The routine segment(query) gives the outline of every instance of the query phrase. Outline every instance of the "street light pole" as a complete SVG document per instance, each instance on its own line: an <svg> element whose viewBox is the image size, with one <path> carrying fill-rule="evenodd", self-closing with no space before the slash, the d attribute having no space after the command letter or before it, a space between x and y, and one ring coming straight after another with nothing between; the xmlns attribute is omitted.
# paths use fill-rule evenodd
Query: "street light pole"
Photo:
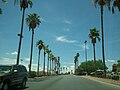
<svg viewBox="0 0 120 90"><path fill-rule="evenodd" d="M85 54L86 66L86 71L88 74L87 69L87 50L86 45L87 41L83 42L85 43Z"/></svg>

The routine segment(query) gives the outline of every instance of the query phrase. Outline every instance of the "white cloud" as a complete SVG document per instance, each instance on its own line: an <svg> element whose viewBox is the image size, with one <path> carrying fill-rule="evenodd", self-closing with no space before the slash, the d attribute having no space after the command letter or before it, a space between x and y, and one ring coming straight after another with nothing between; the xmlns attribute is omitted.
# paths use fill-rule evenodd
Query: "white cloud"
<svg viewBox="0 0 120 90"><path fill-rule="evenodd" d="M16 59L6 58L0 57L0 64L6 65L15 64L16 63Z"/></svg>
<svg viewBox="0 0 120 90"><path fill-rule="evenodd" d="M64 28L63 30L67 32L71 31L70 30L69 28Z"/></svg>
<svg viewBox="0 0 120 90"><path fill-rule="evenodd" d="M80 46L83 47L81 48L85 49L85 44L84 44ZM89 49L89 45L86 45L86 49Z"/></svg>
<svg viewBox="0 0 120 90"><path fill-rule="evenodd" d="M78 46L82 48L83 49L85 49L85 44L76 44L76 46ZM89 49L89 45L86 45L86 49Z"/></svg>
<svg viewBox="0 0 120 90"><path fill-rule="evenodd" d="M113 60L110 60L110 59L105 62L114 63L117 61Z"/></svg>
<svg viewBox="0 0 120 90"><path fill-rule="evenodd" d="M63 20L64 23L67 24L71 25L73 23L71 21L67 20Z"/></svg>
<svg viewBox="0 0 120 90"><path fill-rule="evenodd" d="M24 60L28 62L30 61L30 58L25 58Z"/></svg>
<svg viewBox="0 0 120 90"><path fill-rule="evenodd" d="M10 54L12 55L17 55L17 52L15 51Z"/></svg>
<svg viewBox="0 0 120 90"><path fill-rule="evenodd" d="M78 41L74 40L70 40L68 39L64 36L58 36L57 38L56 36L56 41L58 41L68 43L76 43Z"/></svg>
<svg viewBox="0 0 120 90"><path fill-rule="evenodd" d="M13 55L17 55L17 51L13 51L15 52L7 53L5 54Z"/></svg>
<svg viewBox="0 0 120 90"><path fill-rule="evenodd" d="M41 21L44 22L49 22L43 18L41 18Z"/></svg>

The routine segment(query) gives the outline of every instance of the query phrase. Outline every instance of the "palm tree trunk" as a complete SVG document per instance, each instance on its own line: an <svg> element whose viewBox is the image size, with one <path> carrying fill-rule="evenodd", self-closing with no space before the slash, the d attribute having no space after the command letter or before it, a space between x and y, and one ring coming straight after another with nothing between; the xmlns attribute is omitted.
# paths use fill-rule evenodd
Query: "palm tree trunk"
<svg viewBox="0 0 120 90"><path fill-rule="evenodd" d="M29 71L29 75L31 75L31 70L32 58L33 49L33 45L34 33L34 29L32 29L32 36L31 45L31 49L30 58Z"/></svg>
<svg viewBox="0 0 120 90"><path fill-rule="evenodd" d="M95 47L95 43L93 43L93 47L94 57L94 63L95 75L96 77L96 52Z"/></svg>
<svg viewBox="0 0 120 90"><path fill-rule="evenodd" d="M47 67L47 75L49 75L49 56L48 54L48 58Z"/></svg>
<svg viewBox="0 0 120 90"><path fill-rule="evenodd" d="M74 72L76 75L76 61L75 64L75 68Z"/></svg>
<svg viewBox="0 0 120 90"><path fill-rule="evenodd" d="M105 63L105 59L104 46L104 37L103 24L103 6L101 4L101 27L102 39L102 55L103 59L104 71L104 76L106 79L106 72L105 65L106 67Z"/></svg>
<svg viewBox="0 0 120 90"><path fill-rule="evenodd" d="M38 78L39 76L39 71L40 59L40 50L39 48L38 58L38 62L37 73Z"/></svg>
<svg viewBox="0 0 120 90"><path fill-rule="evenodd" d="M17 66L19 64L20 52L22 40L23 36L22 35L23 31L24 19L25 12L25 8L23 8L22 19L21 29L21 33L17 35L20 37L18 49L17 60L17 64L16 62Z"/></svg>
<svg viewBox="0 0 120 90"><path fill-rule="evenodd" d="M53 58L52 61L52 72L51 72L53 75Z"/></svg>
<svg viewBox="0 0 120 90"><path fill-rule="evenodd" d="M50 76L51 74L51 60L52 60L50 56Z"/></svg>
<svg viewBox="0 0 120 90"><path fill-rule="evenodd" d="M46 54L44 50L44 61L43 70L43 74L45 77L45 56Z"/></svg>

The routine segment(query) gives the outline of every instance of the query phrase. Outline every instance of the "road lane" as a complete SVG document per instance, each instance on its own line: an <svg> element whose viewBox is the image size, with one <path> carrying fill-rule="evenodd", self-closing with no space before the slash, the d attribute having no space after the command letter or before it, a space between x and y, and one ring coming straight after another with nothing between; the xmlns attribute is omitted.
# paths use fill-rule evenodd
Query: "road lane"
<svg viewBox="0 0 120 90"><path fill-rule="evenodd" d="M65 76L61 76L49 77L41 79L32 80L27 82L27 85L29 87L24 90L120 90L120 86L110 85L112 84L107 84L99 82L98 82L84 78L79 76L67 75Z"/></svg>

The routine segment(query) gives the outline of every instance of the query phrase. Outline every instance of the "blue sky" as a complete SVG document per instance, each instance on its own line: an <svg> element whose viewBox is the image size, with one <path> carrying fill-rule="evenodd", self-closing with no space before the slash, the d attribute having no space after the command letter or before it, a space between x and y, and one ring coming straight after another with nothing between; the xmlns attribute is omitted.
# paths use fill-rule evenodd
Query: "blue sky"
<svg viewBox="0 0 120 90"><path fill-rule="evenodd" d="M26 18L28 13L32 13L33 12L38 14L41 18L41 25L35 29L34 47L33 58L33 66L36 67L38 54L38 50L36 46L36 42L39 40L43 40L46 45L49 45L49 50L50 48L55 56L60 56L61 58L61 62L62 66L66 65L67 66L72 66L74 65L73 61L75 56L77 52L80 53L79 62L80 63L84 61L85 61L84 48L84 41L87 40L87 44L88 58L89 60L93 59L93 50L92 46L91 41L88 36L89 32L90 29L95 27L99 30L101 35L100 24L100 10L99 5L95 8L91 1L92 0L33 0L33 8L30 8L26 9L26 11L25 18ZM15 6L14 7L13 0L9 0L8 4L4 4L0 2L0 6L3 10L3 14L0 15L0 64L6 64L16 63L16 61L19 38L17 35L20 31L21 23L22 10L21 12L20 9L19 4ZM107 65L112 65L110 64L115 63L115 61L120 59L120 30L119 32L120 27L119 22L120 24L120 20L119 16L120 14L116 8L116 14L111 14L105 6L104 8L104 22L105 44L105 56ZM20 58L24 60L21 62L27 66L29 63L30 50L31 36L31 32L29 32L28 27L24 21L24 28L22 45ZM96 45L96 55L97 59L102 59L101 44L101 42L97 42ZM41 67L43 63L43 50L41 53Z"/></svg>

